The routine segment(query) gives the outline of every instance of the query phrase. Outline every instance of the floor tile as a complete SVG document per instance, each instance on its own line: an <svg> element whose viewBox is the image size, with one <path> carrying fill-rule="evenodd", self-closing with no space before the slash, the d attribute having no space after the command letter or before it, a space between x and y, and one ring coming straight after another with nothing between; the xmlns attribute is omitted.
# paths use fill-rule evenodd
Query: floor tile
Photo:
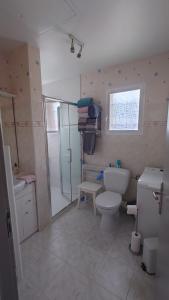
<svg viewBox="0 0 169 300"><path fill-rule="evenodd" d="M135 272L133 275L132 279L131 279L129 291L127 296L127 300L154 300L155 298L154 292L155 290L155 278L142 272L138 273Z"/></svg>
<svg viewBox="0 0 169 300"><path fill-rule="evenodd" d="M86 287L86 292L85 290L86 298L84 299L89 300L122 300L121 298L115 295L109 291L99 285L93 280L91 281L89 281Z"/></svg>
<svg viewBox="0 0 169 300"><path fill-rule="evenodd" d="M75 270L74 269L74 268L69 265L65 263L62 267L57 273L53 279L46 288L45 291L46 295L48 296L50 300L57 300L74 299L85 300L85 294L87 279L81 274Z"/></svg>
<svg viewBox="0 0 169 300"><path fill-rule="evenodd" d="M69 261L70 264L75 267L75 269L82 273L83 274L88 278L92 278L95 277L96 272L100 271L103 262L105 258L104 255L90 247L84 244L80 246L82 247L77 248Z"/></svg>
<svg viewBox="0 0 169 300"><path fill-rule="evenodd" d="M32 286L35 291L38 291L42 289L50 283L53 279L60 268L62 267L63 263L60 259L56 257L51 255L51 254L48 256L45 255L41 256L37 262L33 264L34 263L30 263L24 271L24 277L27 282Z"/></svg>
<svg viewBox="0 0 169 300"><path fill-rule="evenodd" d="M152 300L153 282L140 268L141 258L131 254L128 248L132 231L134 226L134 219L122 213L114 227L111 234L104 232L100 229L100 215L94 216L92 207L86 205L84 208L78 209L74 207L63 214L41 232L37 233L22 244L23 267L24 271L24 279L19 288L20 300L68 300L133 300Z"/></svg>
<svg viewBox="0 0 169 300"><path fill-rule="evenodd" d="M120 297L124 300L127 295L128 291L130 282L133 275L133 271L127 263L119 258L115 258L113 259L109 257L106 257L105 261L104 261L100 271L95 274L95 279L100 285L104 287L111 292Z"/></svg>
<svg viewBox="0 0 169 300"><path fill-rule="evenodd" d="M105 255L109 251L113 244L114 240L114 239L113 235L102 231L98 228L90 232L90 233L86 241L86 244L91 247L95 250Z"/></svg>

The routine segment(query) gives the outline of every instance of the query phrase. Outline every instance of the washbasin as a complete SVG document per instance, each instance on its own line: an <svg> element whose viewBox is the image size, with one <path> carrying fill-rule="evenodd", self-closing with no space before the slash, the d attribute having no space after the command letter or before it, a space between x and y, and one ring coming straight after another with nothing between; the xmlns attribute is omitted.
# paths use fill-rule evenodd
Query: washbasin
<svg viewBox="0 0 169 300"><path fill-rule="evenodd" d="M15 175L13 178L14 189L15 193L17 193L22 190L24 189L25 185L25 181L23 180L16 179Z"/></svg>

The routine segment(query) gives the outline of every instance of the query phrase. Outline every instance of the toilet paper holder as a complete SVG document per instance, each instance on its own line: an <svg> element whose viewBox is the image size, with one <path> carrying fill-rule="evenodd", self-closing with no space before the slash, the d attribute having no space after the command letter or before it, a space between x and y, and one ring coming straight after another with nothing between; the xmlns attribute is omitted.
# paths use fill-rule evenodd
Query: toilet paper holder
<svg viewBox="0 0 169 300"><path fill-rule="evenodd" d="M134 215L136 218L135 229L137 235L138 232L138 209L137 205L127 205L127 214L132 215Z"/></svg>
<svg viewBox="0 0 169 300"><path fill-rule="evenodd" d="M141 250L140 244L141 240L141 236L139 232L138 231L138 207L135 205L128 205L127 208L127 214L134 215L136 217L135 228L135 232L132 232L131 242L129 246L130 251L134 254L136 255L140 255L141 253L140 248ZM133 251L132 248L134 247L132 247L133 245L132 244L134 236L137 240L138 238L138 247L137 251Z"/></svg>

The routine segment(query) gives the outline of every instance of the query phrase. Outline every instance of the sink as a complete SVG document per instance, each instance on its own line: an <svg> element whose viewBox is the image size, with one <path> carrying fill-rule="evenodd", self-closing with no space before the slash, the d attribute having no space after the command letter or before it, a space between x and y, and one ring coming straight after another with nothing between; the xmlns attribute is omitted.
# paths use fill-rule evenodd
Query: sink
<svg viewBox="0 0 169 300"><path fill-rule="evenodd" d="M13 178L14 190L14 192L17 193L23 190L25 186L25 181L23 180L16 179L15 175Z"/></svg>

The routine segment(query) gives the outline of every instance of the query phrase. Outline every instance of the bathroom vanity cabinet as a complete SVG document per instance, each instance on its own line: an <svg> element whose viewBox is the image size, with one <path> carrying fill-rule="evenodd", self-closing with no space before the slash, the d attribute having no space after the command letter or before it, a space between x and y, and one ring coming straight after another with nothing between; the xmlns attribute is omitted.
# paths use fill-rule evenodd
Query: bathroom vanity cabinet
<svg viewBox="0 0 169 300"><path fill-rule="evenodd" d="M37 213L36 204L35 189L35 185L36 184L32 183L30 184L26 184L24 188L22 190L15 194L16 207L17 215L17 219L19 232L19 236L20 242L21 242L30 236L37 231L38 228L37 223Z"/></svg>

